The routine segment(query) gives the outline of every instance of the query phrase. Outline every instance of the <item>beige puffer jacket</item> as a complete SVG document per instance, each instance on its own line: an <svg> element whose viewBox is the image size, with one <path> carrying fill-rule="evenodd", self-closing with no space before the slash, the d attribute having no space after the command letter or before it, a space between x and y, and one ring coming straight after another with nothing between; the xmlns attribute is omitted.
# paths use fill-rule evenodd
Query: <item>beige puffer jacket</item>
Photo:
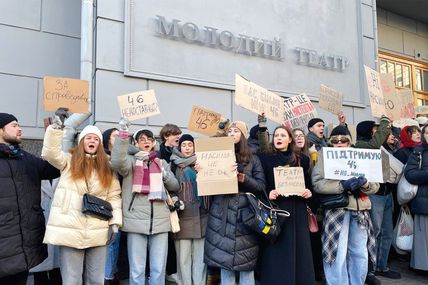
<svg viewBox="0 0 428 285"><path fill-rule="evenodd" d="M338 194L344 192L342 185L339 180L326 179L321 176L320 169L322 166L319 162L314 168L312 174L312 180L314 191L320 194ZM349 194L349 202L348 206L344 207L349 210L367 210L371 209L371 203L368 197L356 199L353 195ZM379 183L369 183L369 187L367 189L361 188L359 190L367 195L375 194L379 188Z"/></svg>
<svg viewBox="0 0 428 285"><path fill-rule="evenodd" d="M109 225L116 225L121 226L122 222L121 199L121 191L119 182L117 178L113 179L110 189L102 189L99 182L95 174L88 178L89 193L99 198L106 200L111 203L113 210L113 219L106 221L85 215L81 213L83 196L87 189L86 182L83 180L74 181L71 177L70 166L71 154L62 152L61 150L63 131L54 129L50 125L46 131L43 146L42 155L48 162L61 171L61 176L57 187L54 194L44 239L44 243L65 246L80 249L106 245L108 238L108 231Z"/></svg>

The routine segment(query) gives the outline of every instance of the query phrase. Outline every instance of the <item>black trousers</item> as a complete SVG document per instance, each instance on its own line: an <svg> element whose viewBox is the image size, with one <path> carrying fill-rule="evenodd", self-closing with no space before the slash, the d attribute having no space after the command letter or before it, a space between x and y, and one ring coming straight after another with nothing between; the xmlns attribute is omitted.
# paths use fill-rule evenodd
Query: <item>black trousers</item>
<svg viewBox="0 0 428 285"><path fill-rule="evenodd" d="M0 285L26 285L28 276L28 271L25 271L12 275L7 276L0 278Z"/></svg>

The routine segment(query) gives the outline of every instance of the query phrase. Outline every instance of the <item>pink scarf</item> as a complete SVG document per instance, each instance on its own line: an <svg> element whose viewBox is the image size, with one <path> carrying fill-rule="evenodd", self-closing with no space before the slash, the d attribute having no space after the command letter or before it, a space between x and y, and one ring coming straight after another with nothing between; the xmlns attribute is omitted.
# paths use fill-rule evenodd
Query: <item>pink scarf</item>
<svg viewBox="0 0 428 285"><path fill-rule="evenodd" d="M162 165L160 159L156 157L156 152L151 152L149 156L147 156L142 159L137 158L136 163L134 170L132 192L140 194L147 195L149 200L166 200L166 195L164 190L162 174Z"/></svg>

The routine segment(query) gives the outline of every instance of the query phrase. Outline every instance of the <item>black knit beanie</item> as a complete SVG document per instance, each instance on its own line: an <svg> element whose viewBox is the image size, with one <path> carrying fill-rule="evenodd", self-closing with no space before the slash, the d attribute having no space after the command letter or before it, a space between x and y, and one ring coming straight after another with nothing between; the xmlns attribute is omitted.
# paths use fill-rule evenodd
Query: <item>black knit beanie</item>
<svg viewBox="0 0 428 285"><path fill-rule="evenodd" d="M194 139L192 135L189 134L185 134L181 136L179 140L178 145L180 147L182 142L187 141L192 141L190 142L194 143Z"/></svg>
<svg viewBox="0 0 428 285"><path fill-rule="evenodd" d="M308 130L312 127L317 123L320 122L324 123L325 122L321 119L319 118L312 118L308 123Z"/></svg>
<svg viewBox="0 0 428 285"><path fill-rule="evenodd" d="M377 124L373 121L372 121L366 120L368 121L363 121L358 124L356 128L357 134L357 139L359 140L363 140L367 141L371 139L372 137L372 131L373 127Z"/></svg>
<svg viewBox="0 0 428 285"><path fill-rule="evenodd" d="M18 121L16 117L14 115L6 113L0 113L0 128L2 128L8 124L13 121Z"/></svg>

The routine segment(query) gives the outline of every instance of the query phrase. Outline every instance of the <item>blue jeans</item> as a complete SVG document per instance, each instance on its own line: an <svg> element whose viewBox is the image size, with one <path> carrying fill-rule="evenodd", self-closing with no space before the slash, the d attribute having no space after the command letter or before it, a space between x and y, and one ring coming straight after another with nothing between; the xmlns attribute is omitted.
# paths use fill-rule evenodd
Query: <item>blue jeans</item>
<svg viewBox="0 0 428 285"><path fill-rule="evenodd" d="M392 214L393 204L392 195L391 193L385 196L379 195L373 195L369 196L372 205L371 214L372 222L373 226L374 234L376 238L377 257L376 268L377 271L384 271L388 270L387 264L388 258L389 253L392 242L393 234L393 227Z"/></svg>
<svg viewBox="0 0 428 285"><path fill-rule="evenodd" d="M225 269L221 269L221 285L235 285L236 283L235 272L237 271L230 271ZM248 285L253 285L255 284L254 271L238 271L239 273L239 284Z"/></svg>
<svg viewBox="0 0 428 285"><path fill-rule="evenodd" d="M332 285L359 285L363 285L368 271L367 229L360 226L355 211L346 211L342 227L339 236L337 253L335 261L331 264L323 261L325 277L326 277L327 284Z"/></svg>
<svg viewBox="0 0 428 285"><path fill-rule="evenodd" d="M168 233L164 233L149 235L134 233L128 233L128 255L130 271L129 285L144 285L146 278L145 274L147 254L147 248L149 253L150 277L150 285L165 285L165 279L166 263L168 248Z"/></svg>
<svg viewBox="0 0 428 285"><path fill-rule="evenodd" d="M176 252L177 258L177 270L179 285L185 285L189 284L198 285L205 285L206 281L206 277L207 267L204 261L204 237L199 239L180 239L174 241L175 245Z"/></svg>
<svg viewBox="0 0 428 285"><path fill-rule="evenodd" d="M106 258L105 275L105 279L107 280L111 280L114 278L114 274L118 271L117 267L117 263L119 254L120 236L120 232L118 232L115 236L111 243L107 246L107 254Z"/></svg>

